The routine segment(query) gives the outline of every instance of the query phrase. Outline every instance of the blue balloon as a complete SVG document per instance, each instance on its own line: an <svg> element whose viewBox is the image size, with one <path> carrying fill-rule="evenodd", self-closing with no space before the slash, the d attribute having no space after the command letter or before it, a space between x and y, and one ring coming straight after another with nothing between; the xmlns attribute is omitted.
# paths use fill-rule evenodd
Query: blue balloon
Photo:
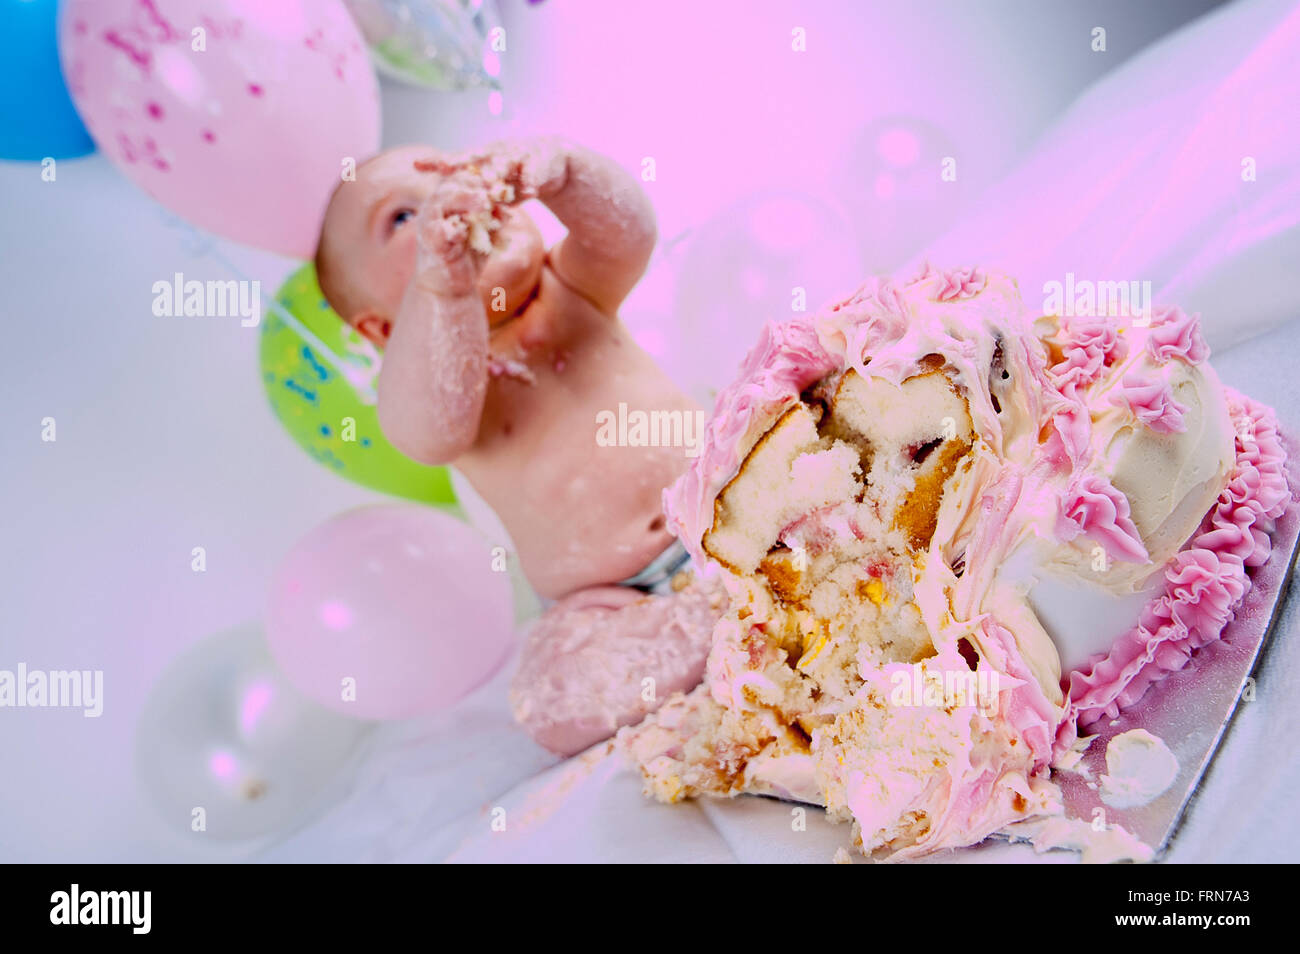
<svg viewBox="0 0 1300 954"><path fill-rule="evenodd" d="M94 151L95 145L74 108L61 71L57 47L57 0L0 0L0 118L0 159L34 160L82 156Z"/></svg>

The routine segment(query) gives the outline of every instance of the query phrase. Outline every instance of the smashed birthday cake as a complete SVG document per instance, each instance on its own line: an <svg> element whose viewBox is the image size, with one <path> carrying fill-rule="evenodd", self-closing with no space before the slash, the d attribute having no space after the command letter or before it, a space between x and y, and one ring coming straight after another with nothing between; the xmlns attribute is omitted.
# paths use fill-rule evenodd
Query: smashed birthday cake
<svg viewBox="0 0 1300 954"><path fill-rule="evenodd" d="M872 278L849 298L810 316L768 325L734 381L718 398L700 456L664 496L669 522L697 563L721 573L730 607L717 625L702 686L671 698L642 724L622 730L618 744L640 767L649 793L663 801L754 792L824 806L830 818L851 822L854 845L875 859L901 860L977 842L1010 826L1063 812L1051 768L1091 726L1116 716L1221 634L1271 551L1270 534L1290 499L1273 412L1218 382L1196 317L1166 306L1132 317L1039 316L1028 311L1011 277L975 268L939 271L927 267L906 282Z"/></svg>

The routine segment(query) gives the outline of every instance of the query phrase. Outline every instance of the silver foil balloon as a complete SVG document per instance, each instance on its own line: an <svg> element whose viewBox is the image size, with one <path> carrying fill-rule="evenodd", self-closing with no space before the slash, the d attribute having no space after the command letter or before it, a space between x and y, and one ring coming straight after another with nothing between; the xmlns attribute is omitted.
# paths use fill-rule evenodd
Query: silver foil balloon
<svg viewBox="0 0 1300 954"><path fill-rule="evenodd" d="M499 56L491 47L491 31L500 28L500 20L494 0L344 0L365 37L376 65L385 74L412 84L442 90L481 88L498 88Z"/></svg>
<svg viewBox="0 0 1300 954"><path fill-rule="evenodd" d="M259 626L248 624L203 640L171 663L151 690L137 727L136 761L139 777L169 826L198 837L230 842L284 833L327 804L329 788L351 758L370 725L329 711L304 697L285 680L275 666Z"/></svg>

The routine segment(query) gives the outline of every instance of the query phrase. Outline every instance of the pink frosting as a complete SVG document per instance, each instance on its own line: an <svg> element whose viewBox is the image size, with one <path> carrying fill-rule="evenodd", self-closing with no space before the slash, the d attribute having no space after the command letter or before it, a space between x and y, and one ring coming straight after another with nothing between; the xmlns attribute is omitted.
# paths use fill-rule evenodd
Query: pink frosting
<svg viewBox="0 0 1300 954"><path fill-rule="evenodd" d="M987 273L981 268L975 266L961 267L945 270L937 270L926 261L917 275L909 283L932 283L930 297L937 301L950 302L975 297L987 286L988 278Z"/></svg>
<svg viewBox="0 0 1300 954"><path fill-rule="evenodd" d="M1101 375L1104 369L1125 358L1128 353L1128 344L1118 333L1115 323L1105 318L1076 316L1063 319L1057 341L1063 353L1063 359L1051 367L1050 372L1060 390L1069 397L1074 397L1078 391L1094 383Z"/></svg>
<svg viewBox="0 0 1300 954"><path fill-rule="evenodd" d="M742 363L737 379L718 395L713 414L705 432L700 453L686 473L673 485L664 491L663 502L670 529L677 535L700 567L708 561L700 546L704 534L713 525L713 500L740 466L740 453L758 427L766 427L783 408L794 401L802 391L835 369L837 362L822 348L811 319L799 317L783 322L771 322L762 329L759 340Z"/></svg>
<svg viewBox="0 0 1300 954"><path fill-rule="evenodd" d="M888 316L893 320L886 322L896 329L895 337L901 336L907 322L907 311L901 288L888 276L871 276L852 294L843 300L830 306L830 313L849 312L856 316Z"/></svg>
<svg viewBox="0 0 1300 954"><path fill-rule="evenodd" d="M1127 341L1119 332L1119 328L1113 320L1104 316L1071 316L1066 321L1066 338L1072 345L1101 354L1107 367L1126 358L1129 350Z"/></svg>
<svg viewBox="0 0 1300 954"><path fill-rule="evenodd" d="M1044 769L1052 759L1057 710L1024 662L1013 634L990 616L984 616L981 623L982 644L994 669L1010 676L1013 684L1009 690L1004 688L999 704L1001 713L1025 741L1034 760L1034 769Z"/></svg>
<svg viewBox="0 0 1300 954"><path fill-rule="evenodd" d="M1162 363L1170 358L1175 357L1189 364L1200 364L1208 359L1210 350L1199 329L1199 315L1188 315L1176 306L1156 306L1152 314L1150 335L1147 341L1147 349L1156 361Z"/></svg>
<svg viewBox="0 0 1300 954"><path fill-rule="evenodd" d="M890 278L874 277L866 282L849 298L831 307L828 319L822 323L822 333L831 338L831 347L845 355L847 365L862 374L866 374L864 357L902 338L908 327L908 315L901 290Z"/></svg>
<svg viewBox="0 0 1300 954"><path fill-rule="evenodd" d="M1058 750L1070 745L1079 732L1104 719L1113 718L1140 699L1147 688L1186 665L1195 650L1219 638L1251 585L1249 568L1261 566L1271 553L1270 533L1291 499L1283 468L1285 458L1272 410L1228 389L1228 405L1237 435L1235 464L1226 487L1189 545L1172 559L1165 569L1165 587L1141 613L1137 624L1112 645L1111 649L1065 677L1069 698L1066 714L1056 733Z"/></svg>
<svg viewBox="0 0 1300 954"><path fill-rule="evenodd" d="M1068 400L1062 402L1053 415L1054 435L1045 449L1047 455L1055 459L1063 458L1075 466L1083 460L1089 451L1091 435L1091 418L1089 410L1080 400Z"/></svg>
<svg viewBox="0 0 1300 954"><path fill-rule="evenodd" d="M1138 371L1131 371L1123 376L1120 386L1111 396L1110 400L1113 405L1127 408L1143 423L1156 432L1166 434L1186 431L1183 415L1187 408L1175 400L1169 383L1163 376L1156 374L1148 375Z"/></svg>
<svg viewBox="0 0 1300 954"><path fill-rule="evenodd" d="M1068 541L1082 535L1101 545L1112 559L1134 563L1143 563L1148 559L1148 553L1130 516L1128 499L1104 477L1094 473L1085 473L1073 481L1061 498L1061 507L1057 518L1056 531L1059 538Z"/></svg>

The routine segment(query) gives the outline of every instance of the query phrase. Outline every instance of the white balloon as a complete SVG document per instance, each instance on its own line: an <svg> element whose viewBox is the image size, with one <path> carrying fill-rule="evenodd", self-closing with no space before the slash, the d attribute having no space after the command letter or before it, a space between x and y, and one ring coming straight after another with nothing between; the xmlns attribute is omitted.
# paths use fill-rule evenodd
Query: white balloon
<svg viewBox="0 0 1300 954"><path fill-rule="evenodd" d="M282 834L324 805L323 794L353 753L371 725L332 712L307 699L287 682L275 665L259 626L248 624L207 638L180 656L164 672L148 697L137 727L136 760L138 773L168 825L202 837L225 841Z"/></svg>

